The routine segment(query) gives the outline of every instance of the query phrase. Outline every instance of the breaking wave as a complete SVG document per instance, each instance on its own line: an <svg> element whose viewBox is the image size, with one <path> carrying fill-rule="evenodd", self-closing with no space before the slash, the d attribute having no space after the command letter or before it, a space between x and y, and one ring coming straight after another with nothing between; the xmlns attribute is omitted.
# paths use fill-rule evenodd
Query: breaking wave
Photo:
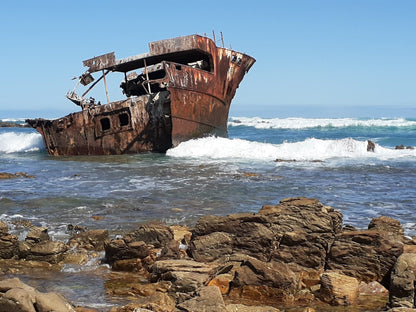
<svg viewBox="0 0 416 312"><path fill-rule="evenodd" d="M332 127L336 128L347 127L416 127L416 120L411 120L403 118L391 118L369 119L343 118L333 119L335 118L273 118L269 119L257 117L230 117L228 125L232 127L242 126L253 127L259 129L302 129L322 127Z"/></svg>
<svg viewBox="0 0 416 312"><path fill-rule="evenodd" d="M375 144L374 152L367 152L367 146L368 142L347 138L335 140L330 139L326 140L311 138L298 142L291 143L287 142L280 144L275 144L255 142L239 139L233 139L209 137L205 138L187 141L182 143L176 147L167 151L167 155L173 157L210 159L215 160L222 159L226 160L273 161L277 159L281 160L312 161L320 160L322 161L334 158L343 158L356 159L365 158L392 159L402 157L416 157L416 150L396 150L388 148Z"/></svg>
<svg viewBox="0 0 416 312"><path fill-rule="evenodd" d="M8 132L0 133L0 153L11 153L24 152L37 151L45 148L43 142L41 135L37 133L24 133Z"/></svg>

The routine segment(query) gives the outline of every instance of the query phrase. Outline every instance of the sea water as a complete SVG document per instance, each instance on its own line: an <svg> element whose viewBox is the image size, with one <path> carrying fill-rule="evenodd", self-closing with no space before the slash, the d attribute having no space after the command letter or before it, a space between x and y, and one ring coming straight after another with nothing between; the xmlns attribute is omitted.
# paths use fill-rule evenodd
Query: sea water
<svg viewBox="0 0 416 312"><path fill-rule="evenodd" d="M15 220L30 220L34 225L47 226L53 239L66 240L69 236L67 229L68 224L84 226L89 229L107 228L113 237L134 229L142 223L155 220L173 224L193 225L203 214L222 215L243 212L258 212L263 205L278 204L281 199L297 196L313 197L342 212L344 223L365 229L372 218L383 215L398 219L409 236L416 235L416 149L395 149L400 145L416 147L416 119L404 118L321 118L282 118L230 117L229 122L229 138L208 137L185 142L163 154L151 154L108 156L53 157L46 153L41 136L32 128L0 128L0 172L24 172L35 177L0 180L0 219L8 223L12 231L23 239L26 233L12 225ZM374 151L367 151L368 139L375 143Z"/></svg>

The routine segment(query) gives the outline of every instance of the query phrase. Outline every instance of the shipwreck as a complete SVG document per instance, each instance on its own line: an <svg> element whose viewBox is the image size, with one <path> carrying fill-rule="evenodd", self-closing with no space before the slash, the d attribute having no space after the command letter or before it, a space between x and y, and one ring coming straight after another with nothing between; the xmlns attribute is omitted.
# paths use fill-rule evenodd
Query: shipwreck
<svg viewBox="0 0 416 312"><path fill-rule="evenodd" d="M149 152L164 152L184 141L209 135L227 136L227 123L230 104L241 81L256 60L245 54L223 47L218 47L215 41L205 36L191 35L149 43L149 52L117 60L113 52L83 61L83 65L89 68L77 80L75 88L67 94L67 98L81 107L80 111L52 120L39 118L25 120L28 124L37 130L42 136L47 152L52 155L104 155ZM120 85L124 99L110 102L108 93L107 76L116 71L125 75ZM103 104L88 96L89 91L101 80L105 87L107 103ZM88 89L80 96L75 92L80 84ZM102 74L98 79L93 78L94 73Z"/></svg>

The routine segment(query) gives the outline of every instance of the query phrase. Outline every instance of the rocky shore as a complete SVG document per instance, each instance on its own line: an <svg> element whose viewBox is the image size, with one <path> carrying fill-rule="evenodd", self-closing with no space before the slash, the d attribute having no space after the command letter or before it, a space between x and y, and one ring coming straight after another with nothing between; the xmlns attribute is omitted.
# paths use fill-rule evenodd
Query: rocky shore
<svg viewBox="0 0 416 312"><path fill-rule="evenodd" d="M76 306L55 292L42 293L18 280L19 275L41 268L45 270L59 270L65 264L71 263L82 264L99 252L105 252L104 262L111 266L111 271L130 276L121 283L107 283L106 290L108 296L121 296L130 301L127 305L111 307L110 312L169 311L242 312L303 311L415 311L416 241L403 235L403 229L399 221L384 216L373 219L366 230L359 230L343 224L341 213L315 199L299 197L285 199L276 205L263 206L258 213L243 213L224 216L206 216L199 219L193 228L155 223L145 224L122 236L111 238L107 230L88 230L81 227L68 227L74 233L67 242L53 241L49 236L47 227L35 227L25 223L29 230L24 241L11 233L7 224L0 221L0 311L44 312L49 311L99 311L92 308Z"/></svg>

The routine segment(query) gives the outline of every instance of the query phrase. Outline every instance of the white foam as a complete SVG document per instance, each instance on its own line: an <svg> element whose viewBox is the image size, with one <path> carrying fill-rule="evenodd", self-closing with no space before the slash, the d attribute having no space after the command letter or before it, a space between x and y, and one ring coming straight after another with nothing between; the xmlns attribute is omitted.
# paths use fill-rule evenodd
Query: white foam
<svg viewBox="0 0 416 312"><path fill-rule="evenodd" d="M362 158L366 159L370 158L385 159L404 157L416 157L416 150L396 150L385 148L376 143L374 152L367 152L367 141L361 141L350 138L335 140L326 140L311 138L303 141L290 143L275 144L255 142L239 139L233 139L209 137L205 138L187 141L182 143L176 147L167 151L167 155L172 157L195 158L206 160L243 160L272 161L277 159L288 160L306 161L323 160L334 158L352 158L357 159Z"/></svg>
<svg viewBox="0 0 416 312"><path fill-rule="evenodd" d="M403 118L390 118L368 119L344 118L273 118L269 119L257 117L231 117L228 123L229 126L247 126L259 129L301 129L321 127L337 127L335 128L355 126L370 127L376 126L381 127L403 127L416 126L416 121L407 120Z"/></svg>
<svg viewBox="0 0 416 312"><path fill-rule="evenodd" d="M22 133L10 132L0 133L0 153L7 153L26 152L40 150L44 147L41 135L37 133Z"/></svg>

